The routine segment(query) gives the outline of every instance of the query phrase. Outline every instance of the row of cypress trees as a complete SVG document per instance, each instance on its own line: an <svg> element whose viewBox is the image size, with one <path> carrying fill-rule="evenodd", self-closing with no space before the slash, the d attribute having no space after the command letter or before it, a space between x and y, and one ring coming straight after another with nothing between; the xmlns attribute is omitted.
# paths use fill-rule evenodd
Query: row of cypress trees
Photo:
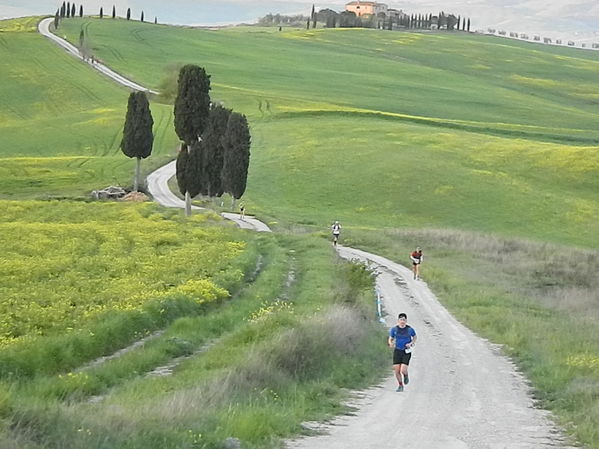
<svg viewBox="0 0 599 449"><path fill-rule="evenodd" d="M211 197L220 197L225 193L230 194L234 200L239 199L246 190L250 153L251 138L246 117L222 106L212 103L210 97L210 77L203 68L192 64L182 66L179 73L178 90L174 108L174 120L175 130L182 143L176 164L176 173L179 190L185 197L186 215L191 215L191 199L199 194Z"/></svg>
<svg viewBox="0 0 599 449"><path fill-rule="evenodd" d="M60 19L75 17L76 13L76 8L75 3L63 2L56 12L54 22L56 30L58 28ZM131 8L128 8L126 14L126 19L129 20L131 19ZM113 5L112 12L112 19L116 18L116 7L117 6ZM81 3L79 10L79 17L83 17L83 6ZM102 18L104 17L104 10L101 6L99 12L99 17ZM140 21L143 22L145 21L144 11L142 9L140 17ZM154 23L157 23L157 17L154 18Z"/></svg>
<svg viewBox="0 0 599 449"><path fill-rule="evenodd" d="M178 81L178 90L174 108L174 119L175 131L182 142L176 164L176 177L180 192L185 195L186 215L191 215L191 199L199 194L212 197L220 197L225 193L229 193L235 201L242 196L246 188L250 154L251 137L246 117L220 105L213 104L210 99L210 77L203 68L190 64L181 68ZM153 143L153 121L146 92L136 91L129 96L121 149L126 156L137 159L135 172L134 191L138 190L140 183L140 169L141 159L145 159L151 154Z"/></svg>

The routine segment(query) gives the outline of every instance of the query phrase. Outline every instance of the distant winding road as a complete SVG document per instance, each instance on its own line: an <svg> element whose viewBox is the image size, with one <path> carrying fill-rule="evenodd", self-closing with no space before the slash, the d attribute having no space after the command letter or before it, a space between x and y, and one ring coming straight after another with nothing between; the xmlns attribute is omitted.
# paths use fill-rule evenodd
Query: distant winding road
<svg viewBox="0 0 599 449"><path fill-rule="evenodd" d="M410 368L411 382L403 393L395 393L395 378L391 375L380 385L360 394L354 405L357 411L350 416L341 417L321 427L322 435L287 441L288 449L515 449L569 448L562 433L552 422L549 413L535 407L526 381L500 349L477 336L458 322L440 303L424 282L413 280L409 269L382 257L356 249L340 246L336 249L341 257L366 263L377 273L376 284L382 298L387 327L393 326L398 312L406 312L419 337ZM166 207L184 208L184 202L169 190L168 181L176 173L174 160L148 176L148 187L155 200ZM240 215L224 213L223 217L235 221L241 228L269 232L267 225L251 217L241 220ZM50 19L44 19L39 26L39 31L75 56L80 57L75 47L49 32ZM122 77L101 64L93 64L94 68L128 88L149 91L144 87Z"/></svg>

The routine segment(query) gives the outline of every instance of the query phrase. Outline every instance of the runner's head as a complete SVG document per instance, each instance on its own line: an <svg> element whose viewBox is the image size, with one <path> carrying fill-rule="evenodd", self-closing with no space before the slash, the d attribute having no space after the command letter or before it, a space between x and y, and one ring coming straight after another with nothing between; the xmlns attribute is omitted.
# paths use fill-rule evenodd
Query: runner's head
<svg viewBox="0 0 599 449"><path fill-rule="evenodd" d="M404 327L406 325L407 319L407 314L403 312L398 315L398 324L400 327Z"/></svg>

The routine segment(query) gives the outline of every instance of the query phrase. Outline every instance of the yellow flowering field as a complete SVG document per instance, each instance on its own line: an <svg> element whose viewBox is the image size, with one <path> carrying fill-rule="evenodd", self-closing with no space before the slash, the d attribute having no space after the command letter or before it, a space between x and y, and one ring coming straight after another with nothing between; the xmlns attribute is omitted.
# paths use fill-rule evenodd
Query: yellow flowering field
<svg viewBox="0 0 599 449"><path fill-rule="evenodd" d="M242 279L251 258L243 257L247 243L239 239L240 232L220 226L210 226L205 222L214 218L200 214L187 221L170 211L161 212L154 204L12 201L0 201L0 280L0 348L32 337L69 332L86 328L86 324L103 314L140 309L148 301L184 298L200 303L210 302L229 296L229 289Z"/></svg>

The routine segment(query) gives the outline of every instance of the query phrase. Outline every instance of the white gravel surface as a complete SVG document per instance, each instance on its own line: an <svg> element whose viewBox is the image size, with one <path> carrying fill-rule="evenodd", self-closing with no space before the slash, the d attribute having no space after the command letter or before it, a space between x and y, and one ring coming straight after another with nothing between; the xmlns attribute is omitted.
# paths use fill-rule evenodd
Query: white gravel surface
<svg viewBox="0 0 599 449"><path fill-rule="evenodd" d="M402 393L395 392L396 382L391 370L391 349L389 353L389 376L382 384L363 393L353 405L357 407L355 414L338 418L325 427L323 435L298 439L287 443L288 449L382 449L386 448L443 449L496 449L569 447L560 431L552 422L548 413L535 407L526 382L509 359L502 355L499 348L480 338L463 326L442 306L423 281L415 281L409 269L382 257L346 247L338 247L340 257L367 262L378 273L377 286L381 293L388 327L394 326L399 312L407 312L409 324L414 327L419 337L410 365L410 383Z"/></svg>

